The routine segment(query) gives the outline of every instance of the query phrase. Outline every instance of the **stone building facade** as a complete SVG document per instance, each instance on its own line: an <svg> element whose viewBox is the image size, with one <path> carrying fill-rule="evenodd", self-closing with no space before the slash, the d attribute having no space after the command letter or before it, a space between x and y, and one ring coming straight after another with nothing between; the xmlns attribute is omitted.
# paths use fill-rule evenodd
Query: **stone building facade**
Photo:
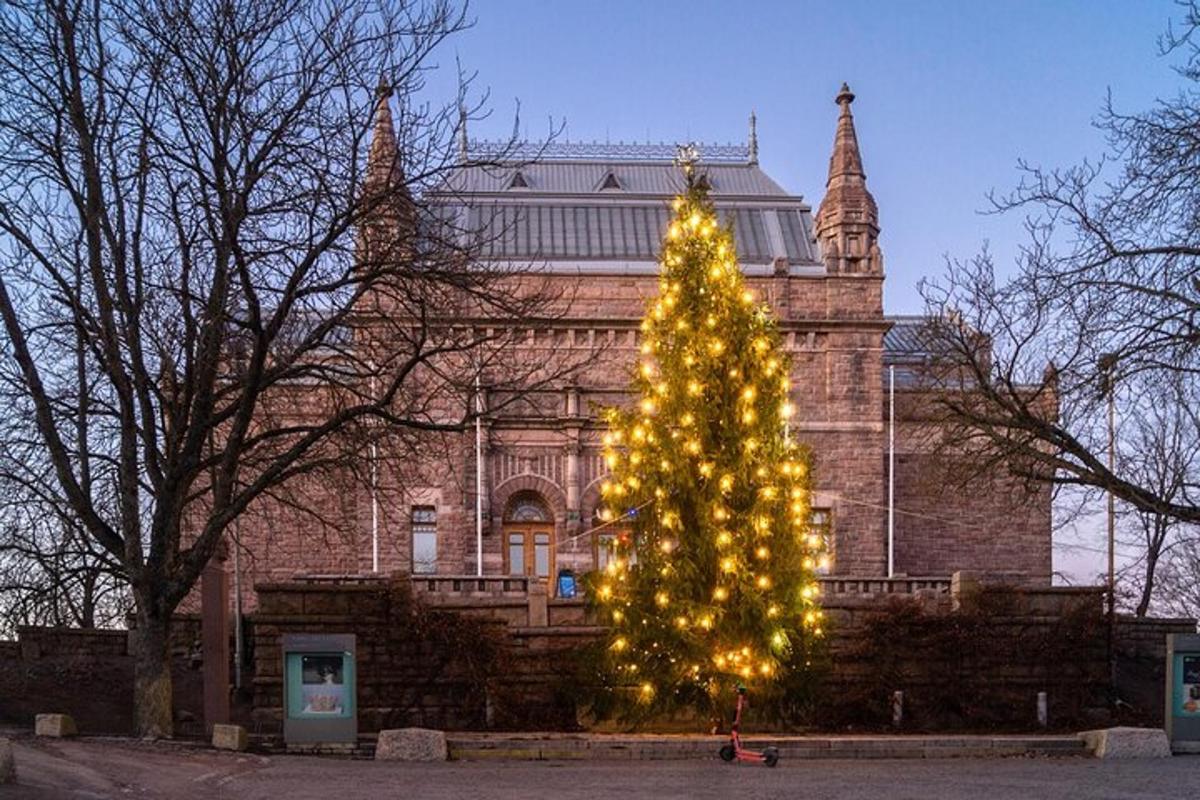
<svg viewBox="0 0 1200 800"><path fill-rule="evenodd" d="M598 356L579 376L482 417L478 463L473 430L443 463L426 465L425 478L383 493L360 484L335 490L319 482L301 488L310 503L342 521L316 540L297 530L312 523L291 507L266 506L242 524L243 587L300 573L353 574L373 571L476 575L476 484L482 486L482 574L551 577L564 567L583 573L603 562L612 526L600 527L596 515L603 471L599 409L629 399L626 393L638 353L640 320L658 289L658 250L672 200L684 183L671 149L645 145L566 145L551 147L534 161L461 169L427 200L466 229L484 230L482 259L528 265L562 288L563 305L549 321L528 322L529 347ZM855 96L843 85L825 194L815 215L804 197L787 193L760 168L754 133L745 147L700 148L700 167L720 215L733 226L740 260L751 289L774 308L792 366L794 421L789 434L810 444L815 458L815 521L829 536L836 576L945 575L961 570L1002 575L1022 584L1049 584L1051 569L1051 513L1048 493L1019 494L1001 478L973 491L947 491L927 442L929 395L921 386L918 367L929 360L917 333L919 319L884 316L884 270L878 209L868 187L851 108ZM377 113L371 160L394 157L395 144L386 98ZM894 368L896 391L894 499L889 513L889 378ZM487 154L486 142L461 146ZM889 559L889 517L894 525Z"/></svg>

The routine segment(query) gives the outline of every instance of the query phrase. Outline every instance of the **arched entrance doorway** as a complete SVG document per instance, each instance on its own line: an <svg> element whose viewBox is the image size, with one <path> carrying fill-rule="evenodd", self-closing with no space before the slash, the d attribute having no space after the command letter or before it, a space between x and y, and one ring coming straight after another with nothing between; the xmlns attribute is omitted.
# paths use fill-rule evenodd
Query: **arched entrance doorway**
<svg viewBox="0 0 1200 800"><path fill-rule="evenodd" d="M553 572L555 529L554 518L541 496L531 490L515 494L509 501L504 512L502 528L503 532L505 573L548 578Z"/></svg>

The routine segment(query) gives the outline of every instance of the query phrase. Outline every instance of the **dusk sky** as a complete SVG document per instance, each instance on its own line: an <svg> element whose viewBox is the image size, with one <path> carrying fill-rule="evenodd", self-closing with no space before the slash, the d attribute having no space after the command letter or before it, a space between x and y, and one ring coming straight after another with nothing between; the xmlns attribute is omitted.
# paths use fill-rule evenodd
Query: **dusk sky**
<svg viewBox="0 0 1200 800"><path fill-rule="evenodd" d="M885 312L918 314L923 308L916 286L921 277L937 277L947 256L969 259L987 241L1001 268L1010 264L1023 235L1020 217L983 215L988 190L1006 191L1016 183L1018 159L1045 166L1067 166L1102 153L1104 140L1091 124L1109 90L1120 110L1140 111L1183 86L1170 57L1159 56L1157 40L1180 11L1170 0L1126 2L687 2L480 0L470 8L478 23L442 50L443 71L430 82L433 90L449 88L455 55L467 70L479 71L475 91L490 90L491 119L472 124L471 138L506 138L519 100L522 128L532 138L545 137L551 119L566 122L566 138L574 140L743 142L751 109L757 112L762 167L786 189L817 205L822 195L836 119L835 93L845 80L857 95L854 109L869 185L879 204L886 271ZM1083 580L1104 569L1102 525L1091 523L1077 533L1056 534L1056 568Z"/></svg>
<svg viewBox="0 0 1200 800"><path fill-rule="evenodd" d="M1156 40L1178 9L1168 0L1125 2L686 2L479 0L470 7L478 23L441 52L449 80L455 53L467 69L478 70L477 89L490 88L493 118L473 125L472 138L504 138L510 133L516 100L520 100L522 125L530 137L545 137L550 118L566 121L570 140L746 141L749 111L757 110L762 166L786 189L819 204L837 115L833 97L844 80L858 96L854 109L870 187L879 204L887 270L886 305L888 313L917 313L922 307L914 285L923 276L939 273L945 255L970 256L987 239L998 256L1008 258L1020 233L1019 220L982 216L988 189L1012 187L1018 158L1046 165L1067 165L1101 152L1103 141L1090 124L1110 88L1118 107L1136 111L1180 87L1169 58L1158 57Z"/></svg>

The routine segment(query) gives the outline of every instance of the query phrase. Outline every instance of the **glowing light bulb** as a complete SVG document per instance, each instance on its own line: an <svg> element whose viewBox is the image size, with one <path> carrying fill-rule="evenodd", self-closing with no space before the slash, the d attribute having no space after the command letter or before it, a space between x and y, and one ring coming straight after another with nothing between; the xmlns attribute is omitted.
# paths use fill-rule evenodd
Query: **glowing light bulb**
<svg viewBox="0 0 1200 800"><path fill-rule="evenodd" d="M718 586L714 591L713 596L715 600L722 602L728 599L728 590L722 586Z"/></svg>
<svg viewBox="0 0 1200 800"><path fill-rule="evenodd" d="M752 402L756 396L756 390L754 386L748 385L741 391L741 398L747 402Z"/></svg>
<svg viewBox="0 0 1200 800"><path fill-rule="evenodd" d="M756 420L756 412L752 409L746 409L743 413L741 418L743 423L747 425L753 424Z"/></svg>
<svg viewBox="0 0 1200 800"><path fill-rule="evenodd" d="M728 517L728 513L723 507L718 506L714 510L713 514L716 521L720 522L726 520Z"/></svg>
<svg viewBox="0 0 1200 800"><path fill-rule="evenodd" d="M661 551L667 554L671 553L674 547L674 543L668 539L663 541L659 544Z"/></svg>
<svg viewBox="0 0 1200 800"><path fill-rule="evenodd" d="M726 546L730 544L732 540L731 534L727 531L722 531L716 536L716 541L719 546Z"/></svg>
<svg viewBox="0 0 1200 800"><path fill-rule="evenodd" d="M728 492L732 490L734 482L734 477L730 474L724 474L720 480L719 485L722 492Z"/></svg>
<svg viewBox="0 0 1200 800"><path fill-rule="evenodd" d="M612 598L612 588L609 584L605 584L600 587L599 591L599 595L601 599L606 600Z"/></svg>
<svg viewBox="0 0 1200 800"><path fill-rule="evenodd" d="M689 218L688 223L691 228L695 228L699 225L701 221L701 215L697 212L693 212Z"/></svg>
<svg viewBox="0 0 1200 800"><path fill-rule="evenodd" d="M653 414L655 410L655 404L653 400L649 398L646 398L641 401L640 406L643 413L648 414Z"/></svg>
<svg viewBox="0 0 1200 800"><path fill-rule="evenodd" d="M688 627L688 622L687 618L683 616L680 616L675 618L675 623L677 627L682 629Z"/></svg>
<svg viewBox="0 0 1200 800"><path fill-rule="evenodd" d="M619 623L624 619L624 615L622 611L618 609L614 609L611 615L614 622Z"/></svg>
<svg viewBox="0 0 1200 800"><path fill-rule="evenodd" d="M758 559L763 560L768 559L770 554L768 548L761 546L756 549L755 554Z"/></svg>
<svg viewBox="0 0 1200 800"><path fill-rule="evenodd" d="M702 629L706 630L710 630L713 626L713 618L709 615L705 615L699 620L699 624Z"/></svg>
<svg viewBox="0 0 1200 800"><path fill-rule="evenodd" d="M770 588L771 584L770 578L764 575L758 577L756 582L759 589L766 589Z"/></svg>
<svg viewBox="0 0 1200 800"><path fill-rule="evenodd" d="M736 568L736 563L734 559L730 557L726 557L721 560L720 565L721 570L726 573L733 572Z"/></svg>
<svg viewBox="0 0 1200 800"><path fill-rule="evenodd" d="M665 592L658 592L655 596L655 600L656 604L660 607L666 607L669 603L669 595Z"/></svg>
<svg viewBox="0 0 1200 800"><path fill-rule="evenodd" d="M702 390L702 386L699 382L695 380L691 380L688 384L688 393L693 396L696 396L700 394Z"/></svg>
<svg viewBox="0 0 1200 800"><path fill-rule="evenodd" d="M787 419L792 417L794 413L794 408L793 404L789 402L786 402L782 404L780 411L781 418Z"/></svg>
<svg viewBox="0 0 1200 800"><path fill-rule="evenodd" d="M779 609L777 605L772 604L768 607L767 612L768 617L775 618L779 613Z"/></svg>
<svg viewBox="0 0 1200 800"><path fill-rule="evenodd" d="M685 412L680 419L680 424L684 426L691 426L694 422L694 416L689 412Z"/></svg>
<svg viewBox="0 0 1200 800"><path fill-rule="evenodd" d="M744 304L751 304L754 300L754 294L749 290L747 290L742 293L741 299Z"/></svg>
<svg viewBox="0 0 1200 800"><path fill-rule="evenodd" d="M618 652L622 652L626 649L628 645L627 640L623 637L619 637L613 641L612 645L612 649Z"/></svg>

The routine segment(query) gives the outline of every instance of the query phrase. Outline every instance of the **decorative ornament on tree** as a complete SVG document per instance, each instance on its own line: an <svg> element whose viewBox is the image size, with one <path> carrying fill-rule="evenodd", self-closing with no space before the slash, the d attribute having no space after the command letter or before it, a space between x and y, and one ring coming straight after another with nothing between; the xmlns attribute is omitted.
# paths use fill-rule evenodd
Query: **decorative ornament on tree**
<svg viewBox="0 0 1200 800"><path fill-rule="evenodd" d="M591 597L600 620L612 627L603 665L610 685L633 689L632 695L645 712L688 707L707 712L720 706L722 696L740 681L766 694L805 668L812 639L823 633L816 570L824 561L822 537L811 528L809 452L784 434L793 407L788 398L790 365L767 307L747 288L737 261L731 229L721 224L707 195L708 182L697 177L694 159L680 159L687 181L686 193L676 199L663 248L659 289L641 326L640 358L633 383L638 399L632 408L608 410L603 454L610 473L602 485L603 518L620 533L606 568L593 576Z"/></svg>

